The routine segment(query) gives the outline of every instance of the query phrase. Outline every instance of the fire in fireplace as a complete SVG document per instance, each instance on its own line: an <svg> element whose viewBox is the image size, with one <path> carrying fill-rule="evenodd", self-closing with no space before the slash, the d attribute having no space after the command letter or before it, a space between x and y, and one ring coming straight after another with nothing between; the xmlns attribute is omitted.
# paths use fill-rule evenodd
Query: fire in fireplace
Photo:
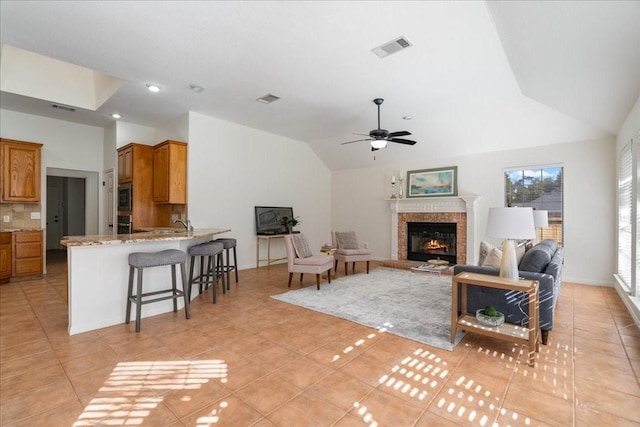
<svg viewBox="0 0 640 427"><path fill-rule="evenodd" d="M450 264L456 264L456 223L428 222L407 222L407 260L425 261L433 259L439 259L449 261Z"/></svg>

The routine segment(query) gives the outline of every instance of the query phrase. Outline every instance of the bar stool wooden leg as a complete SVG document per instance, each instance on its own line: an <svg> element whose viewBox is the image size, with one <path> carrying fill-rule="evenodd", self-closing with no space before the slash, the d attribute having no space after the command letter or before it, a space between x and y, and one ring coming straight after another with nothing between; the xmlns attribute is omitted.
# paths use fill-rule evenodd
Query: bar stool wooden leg
<svg viewBox="0 0 640 427"><path fill-rule="evenodd" d="M141 321L142 295L143 270L143 268L139 268L137 274L137 284L136 305L136 332L140 332Z"/></svg>
<svg viewBox="0 0 640 427"><path fill-rule="evenodd" d="M130 267L129 271L128 290L127 296L126 311L125 323L128 324L130 323L131 301L133 289L134 269L134 267Z"/></svg>
<svg viewBox="0 0 640 427"><path fill-rule="evenodd" d="M237 258L236 251L236 246L234 246L233 249L234 263L235 281L237 284L239 280L238 277Z"/></svg>
<svg viewBox="0 0 640 427"><path fill-rule="evenodd" d="M174 296L178 295L177 291L176 280L176 265L172 263L171 267L172 285L172 291ZM177 302L176 298L173 298L173 312L177 312Z"/></svg>
<svg viewBox="0 0 640 427"><path fill-rule="evenodd" d="M190 294L187 294L187 292L183 292L184 303L185 309L185 313L186 319L190 319ZM187 283L186 269L184 263L180 264L182 278L183 290L185 289ZM176 306L176 300L174 297L174 306ZM171 267L173 267L175 273L175 264Z"/></svg>

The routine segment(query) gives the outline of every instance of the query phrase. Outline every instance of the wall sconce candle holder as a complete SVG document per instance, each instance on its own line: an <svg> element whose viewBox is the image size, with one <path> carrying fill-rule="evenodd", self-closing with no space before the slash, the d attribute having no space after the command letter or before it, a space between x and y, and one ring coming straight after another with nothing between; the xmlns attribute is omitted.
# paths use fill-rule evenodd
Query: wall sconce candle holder
<svg viewBox="0 0 640 427"><path fill-rule="evenodd" d="M395 175L393 175L391 180L392 192L390 198L393 199L397 198L395 192L395 187L396 179Z"/></svg>

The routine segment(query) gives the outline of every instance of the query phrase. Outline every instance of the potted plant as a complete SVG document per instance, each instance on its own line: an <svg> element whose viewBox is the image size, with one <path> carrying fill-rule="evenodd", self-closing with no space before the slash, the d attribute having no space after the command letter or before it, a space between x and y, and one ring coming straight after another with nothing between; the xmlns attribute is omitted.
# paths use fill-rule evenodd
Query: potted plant
<svg viewBox="0 0 640 427"><path fill-rule="evenodd" d="M496 310L494 307L489 305L482 309L476 310L476 319L482 324L486 326L493 326L491 327L499 326L503 324L505 319L504 314Z"/></svg>
<svg viewBox="0 0 640 427"><path fill-rule="evenodd" d="M292 232L293 227L294 227L300 223L299 217L288 217L284 216L283 218L282 216L281 224L286 227L289 234L293 233Z"/></svg>

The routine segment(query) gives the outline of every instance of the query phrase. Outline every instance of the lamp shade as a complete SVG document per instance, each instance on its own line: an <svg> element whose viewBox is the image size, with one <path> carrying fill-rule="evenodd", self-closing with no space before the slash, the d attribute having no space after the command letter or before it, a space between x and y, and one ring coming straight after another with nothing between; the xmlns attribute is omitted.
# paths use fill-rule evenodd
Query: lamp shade
<svg viewBox="0 0 640 427"><path fill-rule="evenodd" d="M536 228L548 227L548 211L544 210L533 210L534 224Z"/></svg>
<svg viewBox="0 0 640 427"><path fill-rule="evenodd" d="M536 237L533 216L533 209L529 207L524 207L520 208L514 207L495 207L489 209L487 228L487 235L505 239L527 239Z"/></svg>

